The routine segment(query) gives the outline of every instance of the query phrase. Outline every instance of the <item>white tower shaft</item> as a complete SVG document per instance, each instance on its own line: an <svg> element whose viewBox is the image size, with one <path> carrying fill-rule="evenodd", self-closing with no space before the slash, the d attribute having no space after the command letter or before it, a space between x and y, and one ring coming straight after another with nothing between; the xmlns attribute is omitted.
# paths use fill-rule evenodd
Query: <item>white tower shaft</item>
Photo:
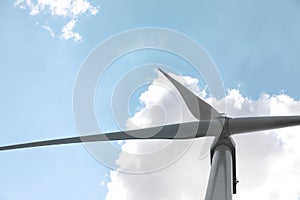
<svg viewBox="0 0 300 200"><path fill-rule="evenodd" d="M232 156L230 148L226 145L223 144L216 147L215 152L213 156L209 180L206 192L205 200L232 200Z"/></svg>

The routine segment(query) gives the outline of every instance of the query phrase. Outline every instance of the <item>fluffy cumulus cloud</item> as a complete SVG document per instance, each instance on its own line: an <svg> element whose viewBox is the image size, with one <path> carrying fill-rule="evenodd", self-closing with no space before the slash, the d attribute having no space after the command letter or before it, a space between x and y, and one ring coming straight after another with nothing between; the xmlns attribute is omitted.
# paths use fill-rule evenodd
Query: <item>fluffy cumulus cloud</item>
<svg viewBox="0 0 300 200"><path fill-rule="evenodd" d="M200 152L208 152L212 139L197 139L192 142L183 141L179 142L167 141L128 141L123 144L121 153L117 161L120 170L142 172L148 172L133 174L116 171L110 171L110 180L107 184L108 192L105 200L131 200L140 199L151 200L155 199L162 200L168 199L181 200L185 199L192 200L204 199L210 166L209 155ZM234 195L234 199L247 199L281 200L286 199L295 200L299 199L300 171L300 127L294 127L272 131L233 136L236 142L238 166L237 176L240 182L238 186L238 194ZM300 102L284 94L274 95L262 94L256 101L243 96L237 89L229 89L225 98L218 100L209 98L205 90L199 90L197 80L190 77L173 76L187 87L215 106L221 112L225 112L230 116L285 115L295 115L300 113ZM142 108L135 113L127 122L128 128L137 128L181 121L190 121L194 119L188 111L176 91L160 73L148 88L140 97ZM170 145L175 150L185 145L184 153L176 157L172 154L160 154L160 149L165 149ZM144 156L131 157L126 152ZM171 161L166 164L165 160ZM172 155L172 159L168 159ZM156 156L151 156L156 153Z"/></svg>
<svg viewBox="0 0 300 200"><path fill-rule="evenodd" d="M83 15L90 15L95 16L99 11L99 7L94 6L87 0L16 0L14 4L15 6L25 10L28 10L30 15L33 17L40 15L47 15L54 16L58 18L62 18L65 20L69 20L69 22L62 27L60 32L60 38L68 40L68 39L72 39L76 41L80 41L82 36L77 32L74 31L77 20ZM56 35L53 30L49 25L42 25L42 27L49 32L52 37Z"/></svg>

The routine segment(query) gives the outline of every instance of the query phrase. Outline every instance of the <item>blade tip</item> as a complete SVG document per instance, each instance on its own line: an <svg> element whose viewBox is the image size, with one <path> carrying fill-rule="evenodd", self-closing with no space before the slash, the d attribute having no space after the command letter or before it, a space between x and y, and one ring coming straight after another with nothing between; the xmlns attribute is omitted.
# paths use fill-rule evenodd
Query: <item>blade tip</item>
<svg viewBox="0 0 300 200"><path fill-rule="evenodd" d="M164 75L166 75L166 71L165 73L161 68L158 68L156 69Z"/></svg>

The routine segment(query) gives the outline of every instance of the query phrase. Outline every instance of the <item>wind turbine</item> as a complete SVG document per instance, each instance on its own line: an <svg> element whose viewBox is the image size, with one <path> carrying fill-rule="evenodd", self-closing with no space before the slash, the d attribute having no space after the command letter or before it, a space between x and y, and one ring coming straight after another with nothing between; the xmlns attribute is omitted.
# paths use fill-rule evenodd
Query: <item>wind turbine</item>
<svg viewBox="0 0 300 200"><path fill-rule="evenodd" d="M159 70L176 88L190 111L197 121L173 124L149 128L101 134L97 134L84 136L58 139L48 140L4 146L0 147L0 151L55 145L103 141L129 140L136 139L166 139L171 140L190 139L209 136L216 136L215 141L211 148L211 169L206 193L205 200L232 200L232 194L236 194L236 186L237 182L236 175L236 153L235 144L231 136L237 134L281 128L292 126L300 125L300 116L284 116L231 118L219 113L218 111L190 91L173 78L160 69ZM184 127L185 134L177 134L179 127ZM193 133L189 131L190 129Z"/></svg>

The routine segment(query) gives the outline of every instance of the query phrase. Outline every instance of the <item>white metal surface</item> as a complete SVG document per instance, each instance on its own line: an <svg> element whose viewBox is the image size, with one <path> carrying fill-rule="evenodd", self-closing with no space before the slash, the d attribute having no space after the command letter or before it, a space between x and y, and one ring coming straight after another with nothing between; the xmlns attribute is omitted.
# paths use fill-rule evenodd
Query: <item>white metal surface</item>
<svg viewBox="0 0 300 200"><path fill-rule="evenodd" d="M231 151L229 147L225 145L219 145L216 149L214 154L213 157L209 180L206 192L205 200L232 200L232 158Z"/></svg>

